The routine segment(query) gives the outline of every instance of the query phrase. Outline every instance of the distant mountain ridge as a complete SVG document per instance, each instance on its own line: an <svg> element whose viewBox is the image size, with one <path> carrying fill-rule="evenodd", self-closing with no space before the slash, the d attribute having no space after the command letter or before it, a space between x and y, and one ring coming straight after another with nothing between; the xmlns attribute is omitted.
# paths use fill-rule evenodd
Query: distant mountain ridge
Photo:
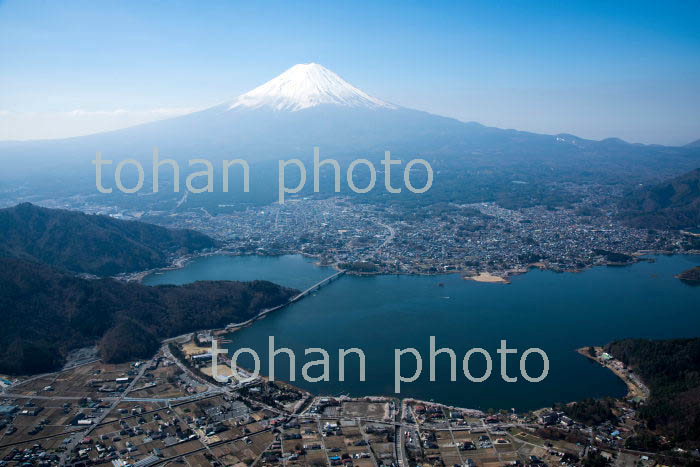
<svg viewBox="0 0 700 467"><path fill-rule="evenodd" d="M651 186L642 188L630 193L620 202L621 216L628 224L642 228L668 228L672 229L693 228L700 226L700 168L670 180Z"/></svg>
<svg viewBox="0 0 700 467"><path fill-rule="evenodd" d="M28 203L23 203L11 208L0 209L0 257L11 257L38 262L76 273L86 273L102 276L138 271L167 266L172 256L215 247L218 243L206 235L190 230L174 230L141 222L120 220L98 215L90 215L79 212L44 208Z"/></svg>

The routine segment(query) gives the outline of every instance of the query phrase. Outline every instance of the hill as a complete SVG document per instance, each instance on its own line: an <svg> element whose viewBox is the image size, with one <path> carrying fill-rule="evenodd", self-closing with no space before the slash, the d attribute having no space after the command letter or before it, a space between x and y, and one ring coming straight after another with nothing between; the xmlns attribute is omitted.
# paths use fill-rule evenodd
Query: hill
<svg viewBox="0 0 700 467"><path fill-rule="evenodd" d="M241 322L251 318L264 309L285 303L296 291L265 281L242 282L222 281L206 281L180 286L146 286L136 283L127 283L108 278L92 280L84 279L59 271L48 266L13 258L0 258L0 335L0 373L24 374L55 370L61 365L67 352L75 348L99 344L101 357L108 362L124 361L150 356L157 348L161 339L197 330L221 327L232 322Z"/></svg>
<svg viewBox="0 0 700 467"><path fill-rule="evenodd" d="M67 271L105 276L166 266L174 255L189 253L216 246L216 242L207 236L190 230L173 230L142 222L118 220L106 216L90 215L78 212L43 208L26 202L11 208L0 209L0 257L13 257L47 264Z"/></svg>
<svg viewBox="0 0 700 467"><path fill-rule="evenodd" d="M629 339L614 342L606 346L606 351L635 371L649 387L651 392L649 400L640 409L639 413L651 432L665 435L674 443L696 447L700 441L700 338L661 340ZM642 435L631 439L632 445L628 446L634 449L649 450L657 448L654 436Z"/></svg>
<svg viewBox="0 0 700 467"><path fill-rule="evenodd" d="M676 178L628 193L620 203L621 216L626 223L635 227L667 229L693 228L700 225L700 169L695 169Z"/></svg>
<svg viewBox="0 0 700 467"><path fill-rule="evenodd" d="M693 268L683 272L677 276L680 280L686 283L693 285L700 285L700 265Z"/></svg>

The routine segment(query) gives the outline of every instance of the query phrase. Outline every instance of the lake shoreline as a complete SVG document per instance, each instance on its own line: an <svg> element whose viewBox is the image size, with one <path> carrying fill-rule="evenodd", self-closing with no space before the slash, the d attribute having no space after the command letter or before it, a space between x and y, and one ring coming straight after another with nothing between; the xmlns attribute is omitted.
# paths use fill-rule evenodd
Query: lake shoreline
<svg viewBox="0 0 700 467"><path fill-rule="evenodd" d="M459 275L465 280L481 283L510 284L512 277L523 275L535 269L560 273L581 273L593 268L602 266L609 267L627 267L644 261L651 262L655 261L647 257L652 255L669 256L681 255L685 256L700 255L700 250L680 253L668 251L658 251L645 250L629 253L634 259L625 263L607 261L588 265L577 269L561 269L549 266L546 262L531 263L523 267L504 270L482 270L476 269L460 271L426 272L361 272L346 270L346 274L353 276L390 276L394 275L411 276L428 276ZM222 248L214 251L184 255L176 258L168 266L114 276L114 278L128 282L135 281L141 283L149 276L184 268L188 263L199 258L218 255L225 256L258 257L303 256L301 257L317 260L313 264L318 267L326 267L339 271L343 270L336 263L330 264L322 263L318 255L313 255L302 252L288 252L276 254L246 253L235 252Z"/></svg>
<svg viewBox="0 0 700 467"><path fill-rule="evenodd" d="M473 385L460 388L445 380L429 386L415 386L403 392L406 397L423 400L435 400L447 405L480 409L517 407L519 411L546 407L550 403L581 400L587 397L624 397L630 389L623 379L587 362L570 351L587 342L601 340L607 342L626 337L655 337L647 334L669 333L683 337L690 324L669 332L648 325L663 305L650 307L636 326L619 335L614 331L599 333L594 323L604 319L610 323L627 322L625 311L605 314L601 311L619 308L620 300L601 292L614 283L614 295L625 295L626 290L659 294L670 287L683 298L686 310L696 296L691 288L674 286L676 272L697 259L684 255L648 258L632 268L592 268L582 281L571 275L553 274L537 271L507 288L489 287L461 287L462 275L453 274L449 277L420 279L414 275L378 275L374 278L349 278L330 288L299 301L293 313L276 313L288 304L261 310L244 321L232 323L210 331L219 339L232 338L236 346L253 348L262 353L265 349L257 344L270 335L279 337L279 343L300 352L311 342L334 353L337 345L363 348L379 368L392 355L395 348L420 347L419 336L436 335L441 345L456 349L471 332L486 329L488 333L468 345L489 348L500 339L521 334L520 342L513 347L541 347L560 365L543 386L494 387L495 392L483 393L485 386ZM299 289L332 273L332 268L318 269L307 256L271 259L271 255L244 255L225 252L224 256L241 256L241 258L210 258L197 263L186 273L175 273L156 279L152 283L186 283L198 280L245 280L249 277L266 279ZM517 307L539 311L536 318L564 325L558 305L563 301L584 304L571 309L585 311L587 320L576 321L577 342L540 332L541 326L526 324L522 327L514 327L514 312ZM387 369L374 372L369 384L302 385L313 394L347 394L358 397L367 394L391 395L385 392L383 374L391 375L390 361ZM357 331L355 323L367 321L367 333ZM644 310L644 302L630 304L624 309ZM441 311L426 322L423 312L432 310ZM394 332L386 334L397 323L394 312L398 312L402 320ZM617 323L608 327L624 331ZM279 380L285 380L285 374L278 374ZM566 381L581 381L570 386ZM687 324L697 321L689 316ZM391 339L390 346L381 344ZM542 301L542 296L554 299Z"/></svg>
<svg viewBox="0 0 700 467"><path fill-rule="evenodd" d="M605 352L603 347L597 346L577 348L577 352L590 360L595 362L608 369L624 382L627 387L628 391L625 399L637 399L642 401L648 399L650 392L649 388L630 370L626 369L623 363ZM591 347L594 351L595 355L590 354Z"/></svg>

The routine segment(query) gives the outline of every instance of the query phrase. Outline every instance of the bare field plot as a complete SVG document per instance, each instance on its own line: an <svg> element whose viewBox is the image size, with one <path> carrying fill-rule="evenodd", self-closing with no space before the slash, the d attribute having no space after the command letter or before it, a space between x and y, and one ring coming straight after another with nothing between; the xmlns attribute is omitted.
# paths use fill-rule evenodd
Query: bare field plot
<svg viewBox="0 0 700 467"><path fill-rule="evenodd" d="M370 402L362 401L349 401L342 403L342 415L345 417L354 418L358 417L379 420L387 419L389 414L389 403Z"/></svg>

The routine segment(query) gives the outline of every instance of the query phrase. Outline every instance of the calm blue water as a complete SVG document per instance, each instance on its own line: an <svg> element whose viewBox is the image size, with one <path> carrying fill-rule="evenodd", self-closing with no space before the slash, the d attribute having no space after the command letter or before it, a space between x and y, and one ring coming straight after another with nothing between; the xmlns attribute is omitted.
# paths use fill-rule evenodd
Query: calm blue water
<svg viewBox="0 0 700 467"><path fill-rule="evenodd" d="M615 375L574 352L577 347L605 344L611 340L628 337L670 338L700 335L700 287L687 286L673 276L700 263L700 256L657 256L654 263L641 263L627 267L598 267L580 274L536 271L515 278L510 285L474 283L455 276L345 276L319 292L232 335L232 348L249 347L256 350L262 358L262 371L266 374L268 336L275 336L276 347L291 347L297 356L297 385L317 393L362 395L373 394L394 394L394 348L416 347L424 357L423 377L413 384L403 383L401 396L433 400L464 407L530 409L587 397L620 396L626 392L624 385ZM239 257L215 256L198 259L182 269L147 278L146 284L184 283L202 279L266 279L300 289L333 272L299 256L267 257ZM541 383L528 383L520 377L518 366L520 353L527 347L539 347L549 355L550 375ZM470 383L461 372L461 359L472 346L489 350L494 363L492 377L484 383ZM318 358L318 353L305 358L304 348L320 347L330 351L331 382L308 383L299 378L302 363ZM457 355L457 382L450 382L448 357L438 357L435 383L428 380L428 338L435 335L438 347L451 347ZM354 357L347 358L345 383L337 382L337 348L363 348L367 362L367 381L360 383ZM503 338L510 348L517 348L519 353L508 358L508 375L520 378L515 384L500 380L500 356L495 352ZM289 379L287 357L277 358L277 379ZM539 375L542 361L532 356L527 368L532 376ZM475 355L471 368L476 376L482 374L481 358ZM403 368L406 376L414 371L407 356ZM251 360L240 359L242 364L251 365Z"/></svg>
<svg viewBox="0 0 700 467"><path fill-rule="evenodd" d="M272 256L240 256L214 255L196 258L187 263L186 267L154 274L147 276L143 282L148 285L171 284L179 285L200 280L232 280L245 281L258 279L271 281L278 284L303 290L335 272L333 268L315 266L315 260L298 255Z"/></svg>

